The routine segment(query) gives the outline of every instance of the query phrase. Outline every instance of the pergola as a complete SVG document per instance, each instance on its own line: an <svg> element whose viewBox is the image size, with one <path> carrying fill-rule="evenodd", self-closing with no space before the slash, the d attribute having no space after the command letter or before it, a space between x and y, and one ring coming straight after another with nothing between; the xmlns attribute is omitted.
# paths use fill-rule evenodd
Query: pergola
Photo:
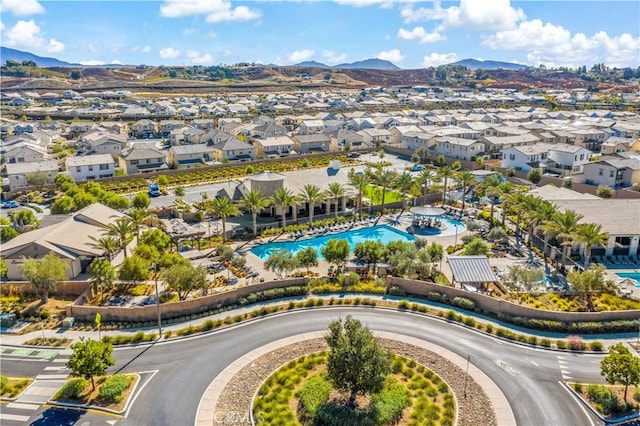
<svg viewBox="0 0 640 426"><path fill-rule="evenodd" d="M410 212L416 217L438 217L442 216L446 213L444 209L439 207L423 206L415 206L410 208Z"/></svg>

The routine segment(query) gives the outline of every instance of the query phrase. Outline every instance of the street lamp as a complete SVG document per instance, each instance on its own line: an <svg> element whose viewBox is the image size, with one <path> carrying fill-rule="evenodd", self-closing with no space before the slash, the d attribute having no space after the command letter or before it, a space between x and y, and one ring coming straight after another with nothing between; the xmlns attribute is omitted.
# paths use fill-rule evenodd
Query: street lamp
<svg viewBox="0 0 640 426"><path fill-rule="evenodd" d="M158 264L154 263L151 265L154 271L155 291L156 301L157 315L158 329L159 333L158 338L159 340L162 336L161 316L160 307L159 295L158 286Z"/></svg>

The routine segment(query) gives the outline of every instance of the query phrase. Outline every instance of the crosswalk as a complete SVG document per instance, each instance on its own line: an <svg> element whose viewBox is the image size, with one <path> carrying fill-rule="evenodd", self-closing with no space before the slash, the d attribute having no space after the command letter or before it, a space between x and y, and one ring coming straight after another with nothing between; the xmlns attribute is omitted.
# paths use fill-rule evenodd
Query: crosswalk
<svg viewBox="0 0 640 426"><path fill-rule="evenodd" d="M574 378L570 375L572 374L569 366L569 362L567 361L565 356L561 355L557 356L560 369L561 373L564 381L572 381L573 379Z"/></svg>
<svg viewBox="0 0 640 426"><path fill-rule="evenodd" d="M40 408L40 404L34 404L11 402L1 407L0 419L2 424L25 424L35 412Z"/></svg>

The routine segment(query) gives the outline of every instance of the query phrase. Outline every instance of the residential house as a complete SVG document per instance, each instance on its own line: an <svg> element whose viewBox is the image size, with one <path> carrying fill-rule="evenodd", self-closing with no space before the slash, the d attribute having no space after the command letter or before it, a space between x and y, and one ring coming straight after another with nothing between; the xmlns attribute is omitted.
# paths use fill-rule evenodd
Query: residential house
<svg viewBox="0 0 640 426"><path fill-rule="evenodd" d="M537 169L543 171L546 166L547 158L549 151L548 147L543 144L538 144L534 145L530 145L518 146L507 148L502 151L502 167L505 168L528 172L533 169Z"/></svg>
<svg viewBox="0 0 640 426"><path fill-rule="evenodd" d="M152 148L134 146L121 152L119 158L119 163L120 169L126 171L127 174L147 173L150 172L160 171L168 168L166 162L165 153L156 149Z"/></svg>
<svg viewBox="0 0 640 426"><path fill-rule="evenodd" d="M362 136L364 141L370 144L376 145L383 144L387 144L391 142L392 136L391 132L389 130L383 129L370 128L368 129L361 130L357 132Z"/></svg>
<svg viewBox="0 0 640 426"><path fill-rule="evenodd" d="M276 158L284 155L288 155L294 148L294 142L289 136L279 136L275 137L269 137L261 139L253 139L253 145L256 149L256 158Z"/></svg>
<svg viewBox="0 0 640 426"><path fill-rule="evenodd" d="M180 128L172 130L169 135L169 141L172 146L181 145L200 144L203 136L207 133L207 131L191 126L185 126Z"/></svg>
<svg viewBox="0 0 640 426"><path fill-rule="evenodd" d="M450 158L467 161L475 161L478 157L483 155L485 148L485 144L480 140L451 137L440 137L435 139L435 144L432 149L435 154Z"/></svg>
<svg viewBox="0 0 640 426"><path fill-rule="evenodd" d="M593 185L606 185L612 188L617 189L638 185L640 185L640 159L636 157L625 158L617 156L603 156L598 161L587 163L583 167L585 183Z"/></svg>
<svg viewBox="0 0 640 426"><path fill-rule="evenodd" d="M136 138L156 138L158 134L157 124L153 121L148 119L142 119L135 122L131 127L131 135Z"/></svg>
<svg viewBox="0 0 640 426"><path fill-rule="evenodd" d="M429 149L433 147L437 139L432 134L419 130L417 131L411 131L403 133L400 140L400 143L403 148L415 151L421 148Z"/></svg>
<svg viewBox="0 0 640 426"><path fill-rule="evenodd" d="M21 269L25 258L40 259L49 253L53 253L65 261L67 278L72 279L84 272L93 259L103 256L104 252L93 244L94 239L98 239L104 235L115 217L125 217L123 213L105 206L99 203L95 203L74 213L63 220L48 226L42 226L37 229L21 234L9 241L3 243L2 251L0 255L7 265L7 278L11 280L24 280ZM119 255L113 263L117 263L122 261L123 256Z"/></svg>
<svg viewBox="0 0 640 426"><path fill-rule="evenodd" d="M325 127L325 123L321 120L312 119L308 119L303 121L298 128L298 133L302 135L313 134L321 133Z"/></svg>
<svg viewBox="0 0 640 426"><path fill-rule="evenodd" d="M203 165L209 163L213 160L213 149L205 144L194 144L192 145L186 145L172 146L168 151L168 163L171 168L178 169L194 168L199 165Z"/></svg>
<svg viewBox="0 0 640 426"><path fill-rule="evenodd" d="M250 131L250 135L257 138L267 138L283 136L287 135L287 129L283 126L278 124L273 121L262 123L255 127Z"/></svg>
<svg viewBox="0 0 640 426"><path fill-rule="evenodd" d="M364 142L363 136L356 132L352 130L341 129L331 137L331 146L334 146L342 150L346 150L347 148L351 150L357 150L372 147L372 145Z"/></svg>
<svg viewBox="0 0 640 426"><path fill-rule="evenodd" d="M122 134L118 134L98 129L93 130L95 131L90 131L81 138L78 144L78 153L83 154L109 154L115 157L119 155L122 151L128 147L129 141L126 135Z"/></svg>
<svg viewBox="0 0 640 426"><path fill-rule="evenodd" d="M635 140L631 138L624 138L620 137L612 136L602 143L600 151L602 155L609 155L618 153L622 152L631 151L634 144Z"/></svg>
<svg viewBox="0 0 640 426"><path fill-rule="evenodd" d="M127 135L128 133L128 126L126 122L104 121L100 123L99 122L99 127L101 127L109 130L114 133L123 135Z"/></svg>
<svg viewBox="0 0 640 426"><path fill-rule="evenodd" d="M173 130L179 129L184 127L185 125L184 121L180 120L161 120L160 123L160 134L162 138L167 138Z"/></svg>
<svg viewBox="0 0 640 426"><path fill-rule="evenodd" d="M47 184L52 184L54 179L58 172L58 164L54 161L47 160L39 162L34 162L14 163L6 164L5 169L9 184L10 191L11 190L28 186L27 180L27 176L33 173L42 172L47 175Z"/></svg>
<svg viewBox="0 0 640 426"><path fill-rule="evenodd" d="M193 126L199 129L207 131L211 129L215 128L215 120L211 119L193 119L191 123L192 125Z"/></svg>
<svg viewBox="0 0 640 426"><path fill-rule="evenodd" d="M242 141L236 138L232 137L214 145L213 146L213 152L214 158L218 161L223 161L226 159L233 162L242 162L255 160L256 156L256 149L250 144Z"/></svg>
<svg viewBox="0 0 640 426"><path fill-rule="evenodd" d="M95 123L91 121L75 121L70 124L69 131L69 137L75 138L84 134L91 130L95 127Z"/></svg>
<svg viewBox="0 0 640 426"><path fill-rule="evenodd" d="M23 142L12 146L1 156L6 163L15 163L38 162L44 161L50 159L45 149L37 145Z"/></svg>
<svg viewBox="0 0 640 426"><path fill-rule="evenodd" d="M303 154L317 152L329 152L331 139L327 134L321 133L323 134L298 134L293 136L294 148L299 154Z"/></svg>
<svg viewBox="0 0 640 426"><path fill-rule="evenodd" d="M493 159L500 159L502 156L502 151L508 148L518 146L531 145L539 141L539 138L532 134L528 133L520 135L499 137L500 136L487 136L480 138L485 145L485 152Z"/></svg>
<svg viewBox="0 0 640 426"><path fill-rule="evenodd" d="M548 146L548 158L546 171L554 172L566 176L582 173L584 165L590 162L591 157L593 153L585 148L576 145L560 144L546 145Z"/></svg>
<svg viewBox="0 0 640 426"><path fill-rule="evenodd" d="M212 146L216 145L228 140L237 139L236 137L229 133L223 130L211 129L201 136L200 143L203 143Z"/></svg>
<svg viewBox="0 0 640 426"><path fill-rule="evenodd" d="M66 157L65 161L67 173L77 182L112 177L115 175L115 162L113 156L110 154L98 154L75 157L77 156Z"/></svg>

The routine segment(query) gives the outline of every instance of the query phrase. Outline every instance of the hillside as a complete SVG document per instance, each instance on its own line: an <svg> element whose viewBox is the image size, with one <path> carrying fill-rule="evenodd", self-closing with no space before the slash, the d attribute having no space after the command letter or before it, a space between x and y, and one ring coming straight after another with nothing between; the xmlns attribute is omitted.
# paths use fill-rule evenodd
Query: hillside
<svg viewBox="0 0 640 426"><path fill-rule="evenodd" d="M72 66L73 64L59 60L55 58L43 57L27 52L0 46L0 57L4 63L8 60L13 60L21 63L24 61L33 61L40 67L57 67Z"/></svg>
<svg viewBox="0 0 640 426"><path fill-rule="evenodd" d="M479 60L468 58L447 65L450 66L462 66L468 69L495 70L501 69L510 70L520 70L525 69L528 67L525 65L515 63L487 60Z"/></svg>
<svg viewBox="0 0 640 426"><path fill-rule="evenodd" d="M334 66L333 68L340 69L367 69L390 70L396 70L401 69L390 61L375 58L373 59L368 59L351 63L345 63Z"/></svg>

